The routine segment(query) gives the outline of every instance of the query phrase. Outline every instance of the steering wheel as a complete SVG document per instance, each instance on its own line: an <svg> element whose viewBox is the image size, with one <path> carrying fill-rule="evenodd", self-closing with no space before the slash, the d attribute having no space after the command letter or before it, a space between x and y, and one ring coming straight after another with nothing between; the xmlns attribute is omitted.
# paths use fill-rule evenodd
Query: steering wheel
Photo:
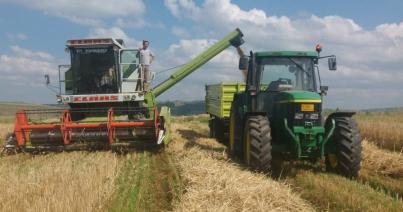
<svg viewBox="0 0 403 212"><path fill-rule="evenodd" d="M281 85L291 85L292 87L292 83L291 79L285 78L279 78L278 80L274 81L273 80L265 90L266 91L277 91L280 84Z"/></svg>
<svg viewBox="0 0 403 212"><path fill-rule="evenodd" d="M281 84L285 84L292 85L292 83L291 79L285 78L279 78L277 81L281 82Z"/></svg>

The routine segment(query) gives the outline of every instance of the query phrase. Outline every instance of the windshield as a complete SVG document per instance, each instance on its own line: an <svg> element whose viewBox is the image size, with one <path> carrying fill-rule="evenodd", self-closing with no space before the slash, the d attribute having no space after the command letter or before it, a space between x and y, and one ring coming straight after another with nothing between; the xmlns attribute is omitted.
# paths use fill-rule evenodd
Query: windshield
<svg viewBox="0 0 403 212"><path fill-rule="evenodd" d="M116 93L118 88L116 83L117 77L117 70L115 66L115 55L112 47L108 47L106 48L72 48L71 50L72 68L76 85L74 93L77 94L84 94L107 93Z"/></svg>
<svg viewBox="0 0 403 212"><path fill-rule="evenodd" d="M261 85L266 85L268 91L293 90L297 90L316 91L315 79L312 59L305 57L269 57L261 59L258 65L261 75L260 81Z"/></svg>

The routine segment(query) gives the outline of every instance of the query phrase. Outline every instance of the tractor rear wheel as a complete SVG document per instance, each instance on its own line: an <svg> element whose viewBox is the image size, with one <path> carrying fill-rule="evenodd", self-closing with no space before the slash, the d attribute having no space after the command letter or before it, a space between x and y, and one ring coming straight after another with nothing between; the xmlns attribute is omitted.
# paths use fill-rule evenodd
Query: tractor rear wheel
<svg viewBox="0 0 403 212"><path fill-rule="evenodd" d="M257 116L252 116L247 119L247 123L245 124L244 135L244 160L246 164L253 170L264 172L270 171L271 167L271 162L272 158L271 149L272 151L271 142L271 133L270 124L268 118L264 116L259 115Z"/></svg>
<svg viewBox="0 0 403 212"><path fill-rule="evenodd" d="M334 142L332 146L333 150L329 150L327 154L325 159L326 165L326 170L351 178L357 177L360 169L360 165L362 157L361 155L362 149L361 138L357 123L350 117L334 117L336 127L335 125L334 133L330 142Z"/></svg>

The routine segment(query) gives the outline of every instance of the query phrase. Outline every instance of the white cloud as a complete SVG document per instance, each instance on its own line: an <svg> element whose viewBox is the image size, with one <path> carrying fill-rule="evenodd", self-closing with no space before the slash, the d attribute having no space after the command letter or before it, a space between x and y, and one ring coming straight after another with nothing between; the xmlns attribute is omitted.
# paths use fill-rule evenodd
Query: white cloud
<svg viewBox="0 0 403 212"><path fill-rule="evenodd" d="M59 62L63 63L62 61L57 59L48 53L40 51L35 51L17 46L10 46L11 51L10 54L0 54L0 68L1 100L19 100L30 99L27 101L38 102L42 101L45 102L50 102L51 100L45 98L50 96L53 93L46 89L45 84L44 74L48 74L52 77L51 81L55 84L57 81L57 66Z"/></svg>
<svg viewBox="0 0 403 212"><path fill-rule="evenodd" d="M12 46L10 47L15 56L19 57L36 59L47 60L47 61L55 59L54 58L54 57L48 53L40 51L34 51L27 49L22 48L18 46Z"/></svg>
<svg viewBox="0 0 403 212"><path fill-rule="evenodd" d="M185 12L192 13L197 13L199 12L199 8L196 5L192 0L165 0L164 2L166 7L168 8L173 15L177 17L180 17L184 14L181 14Z"/></svg>
<svg viewBox="0 0 403 212"><path fill-rule="evenodd" d="M26 34L22 33L7 33L7 36L10 41L14 41L27 40L28 38L28 36Z"/></svg>
<svg viewBox="0 0 403 212"><path fill-rule="evenodd" d="M173 34L179 37L184 38L190 37L190 33L185 28L177 26L175 26L171 28L171 30L172 34Z"/></svg>
<svg viewBox="0 0 403 212"><path fill-rule="evenodd" d="M16 3L26 7L32 8L43 12L47 14L55 15L61 17L66 18L76 23L91 25L98 25L102 24L101 18L121 17L125 17L129 16L134 17L140 17L144 15L146 8L142 0L117 0L113 1L105 0L88 0L84 1L78 0L43 0L39 1L35 0L5 0L4 2Z"/></svg>
<svg viewBox="0 0 403 212"><path fill-rule="evenodd" d="M129 36L127 34L124 30L118 27L107 28L103 28L99 27L92 30L91 31L89 36L92 37L110 37L119 39L123 39L127 48L137 48L140 46L140 42Z"/></svg>
<svg viewBox="0 0 403 212"><path fill-rule="evenodd" d="M51 83L57 86L58 66L60 64L65 64L65 61L58 59L46 52L40 51L36 51L18 46L10 46L11 51L7 54L0 54L0 101L23 101L41 103L47 102L48 103L55 103L54 93L45 87L45 83L44 74L49 74L51 77Z"/></svg>
<svg viewBox="0 0 403 212"><path fill-rule="evenodd" d="M335 54L338 58L339 68L338 72L328 72L326 66L322 66L322 80L330 86L330 92L341 93L341 89L361 90L365 88L367 93L380 94L374 98L390 98L382 96L380 90L385 89L393 90L403 79L403 22L380 25L374 29L365 29L358 24L354 20L338 16L330 16L320 17L313 15L307 17L294 19L284 16L272 16L259 9L244 10L229 0L206 0L199 5L196 1L188 0L165 0L165 4L172 15L180 19L192 20L195 26L189 33L213 39L219 39L227 33L238 27L244 32L246 42L243 48L247 50L261 51L274 50L313 50L315 43L322 43L324 47L322 55ZM353 92L345 102L335 101L331 102L330 106L335 107L339 106L356 107L348 102L362 101L360 105L365 105L366 98L362 97L363 92ZM191 54L199 51L197 47L201 43L193 42L193 48L182 49L182 54ZM220 61L227 66L233 65L234 58ZM207 75L208 81L216 80L218 82L225 77L214 79L217 75ZM392 102L403 105L403 98L393 98ZM202 86L206 82L201 80L199 82L191 82L193 87L197 83ZM176 45L192 46L181 41ZM235 53L226 57L238 57ZM221 58L227 54L222 54ZM168 97L174 98L173 95Z"/></svg>
<svg viewBox="0 0 403 212"><path fill-rule="evenodd" d="M56 74L57 65L55 65L55 60L53 56L45 52L38 51L34 51L16 46L11 46L11 54L9 55L4 54L0 55L0 72L2 76L17 76L22 77L30 75L36 75L34 74L42 75L43 73L47 73Z"/></svg>

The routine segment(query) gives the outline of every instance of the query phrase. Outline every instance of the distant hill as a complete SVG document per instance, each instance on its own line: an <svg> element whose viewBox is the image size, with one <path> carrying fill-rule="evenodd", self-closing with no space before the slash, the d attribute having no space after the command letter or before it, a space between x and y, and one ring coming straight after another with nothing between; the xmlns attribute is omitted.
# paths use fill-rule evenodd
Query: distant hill
<svg viewBox="0 0 403 212"><path fill-rule="evenodd" d="M188 102L180 101L172 101L158 102L158 105L159 109L161 106L167 106L171 108L171 114L175 116L184 115L192 115L201 114L205 113L205 102L201 100L199 101L192 101Z"/></svg>
<svg viewBox="0 0 403 212"><path fill-rule="evenodd" d="M158 107L165 106L169 106L171 109L171 114L176 116L181 115L194 115L207 113L205 111L205 103L202 99L198 101L192 101L188 102L182 101L172 101L160 102L158 103ZM367 113L370 112L386 112L403 111L403 107L395 107L391 108L379 108L371 109L353 110L355 111ZM336 111L336 109L324 109L325 113L328 114L332 112Z"/></svg>
<svg viewBox="0 0 403 212"><path fill-rule="evenodd" d="M17 111L22 110L28 110L47 109L53 109L58 108L52 105L46 105L36 104L21 102L0 102L0 116L14 116Z"/></svg>
<svg viewBox="0 0 403 212"><path fill-rule="evenodd" d="M190 115L205 114L205 103L202 99L197 101L168 101L158 102L157 104L159 108L162 106L167 106L171 108L171 114L176 116L185 115ZM43 105L20 102L0 102L0 116L14 116L15 112L22 109L54 109L58 108L63 107L62 105L52 104ZM361 112L384 112L403 111L403 107L395 107L391 108L381 108L371 109L355 110ZM324 109L325 113L330 113L335 111L335 109Z"/></svg>

